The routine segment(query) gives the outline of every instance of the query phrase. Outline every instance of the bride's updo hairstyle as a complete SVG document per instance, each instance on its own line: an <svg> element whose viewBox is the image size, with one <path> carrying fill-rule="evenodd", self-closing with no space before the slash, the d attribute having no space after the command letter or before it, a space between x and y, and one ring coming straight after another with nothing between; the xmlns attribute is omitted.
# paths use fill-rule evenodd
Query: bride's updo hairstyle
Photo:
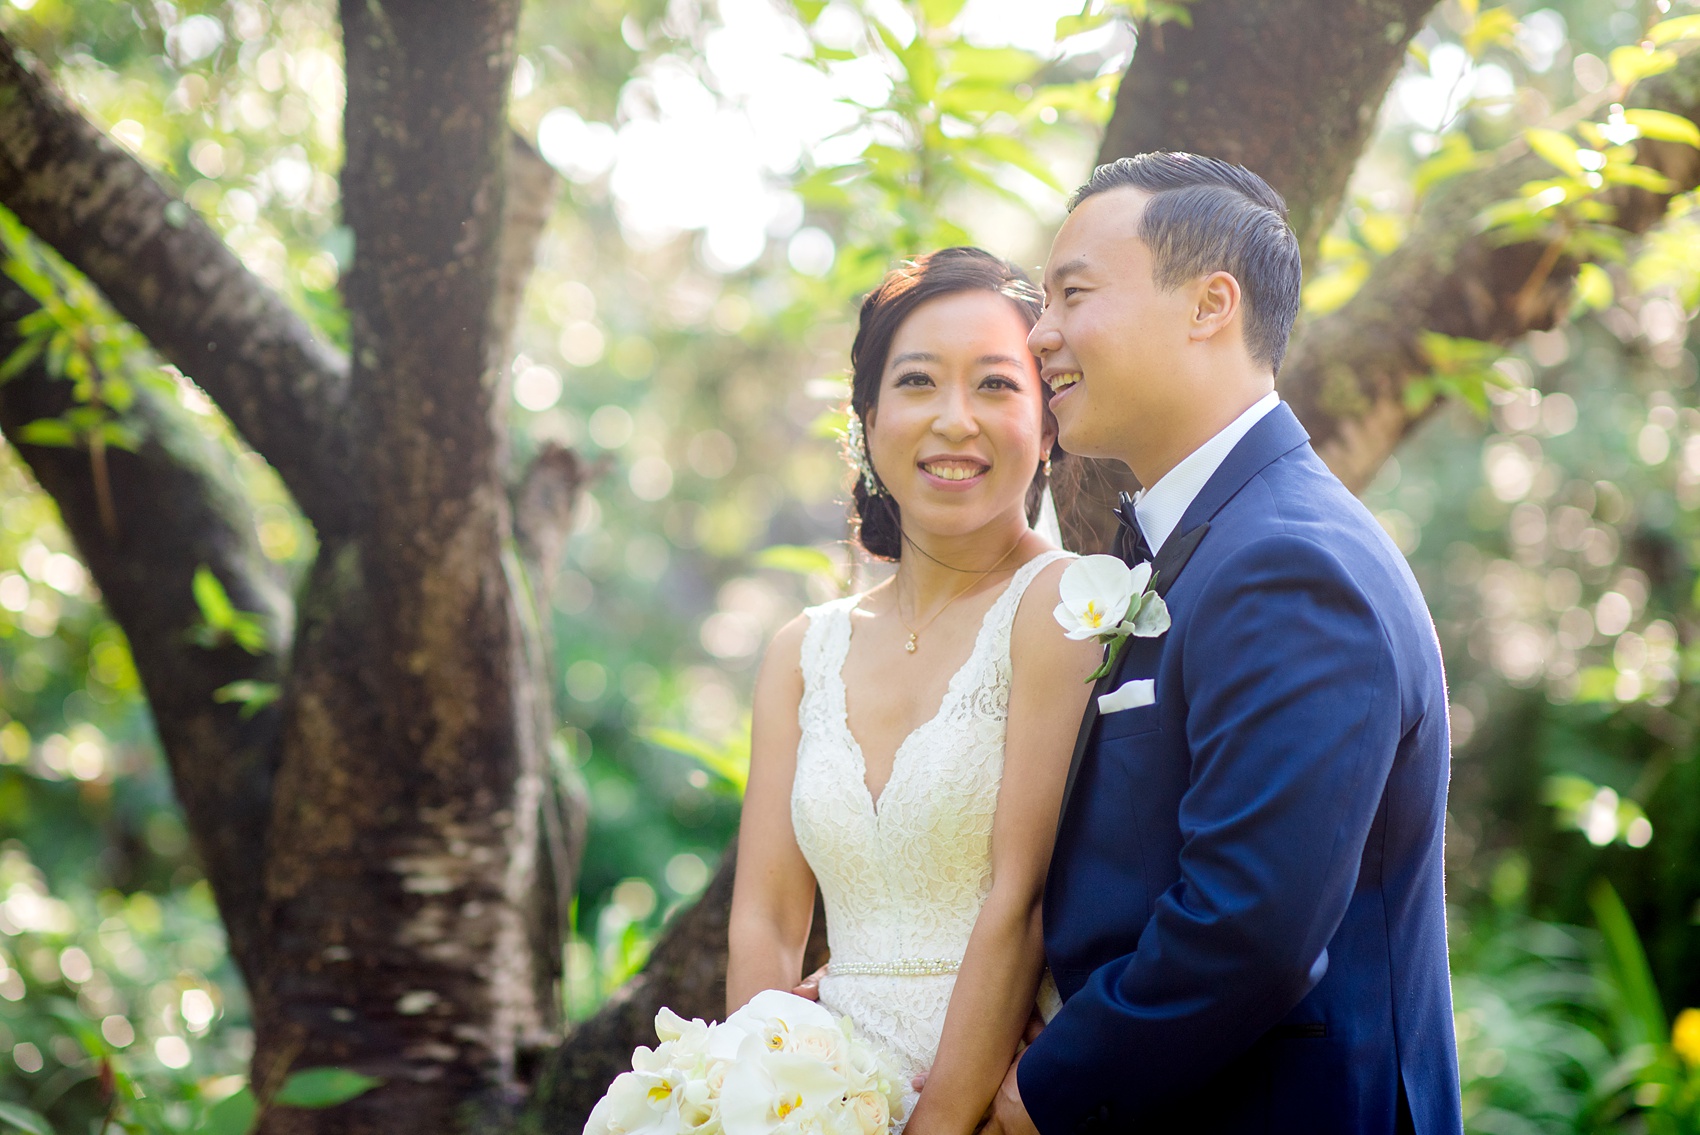
<svg viewBox="0 0 1700 1135"><path fill-rule="evenodd" d="M925 254L892 269L862 303L858 331L851 350L852 379L851 412L865 429L868 415L876 405L893 338L903 322L919 305L942 296L984 290L1006 297L1018 309L1029 328L1036 323L1042 311L1042 295L1020 267L974 247L952 247ZM857 475L852 489L857 536L869 555L892 561L901 558L903 541L899 506L888 493L870 494L863 476ZM1026 497L1028 523L1036 521L1047 480L1042 463L1036 469ZM860 461L870 462L865 444ZM1049 422L1049 407L1042 411Z"/></svg>

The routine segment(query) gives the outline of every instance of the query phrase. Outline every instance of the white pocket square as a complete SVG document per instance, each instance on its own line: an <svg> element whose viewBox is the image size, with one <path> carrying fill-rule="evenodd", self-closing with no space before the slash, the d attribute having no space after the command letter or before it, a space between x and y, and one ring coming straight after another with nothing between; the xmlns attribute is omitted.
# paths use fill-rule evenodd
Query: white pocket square
<svg viewBox="0 0 1700 1135"><path fill-rule="evenodd" d="M1100 713L1105 714L1152 704L1155 700L1153 679L1135 679L1127 682L1112 692L1099 696L1098 705Z"/></svg>

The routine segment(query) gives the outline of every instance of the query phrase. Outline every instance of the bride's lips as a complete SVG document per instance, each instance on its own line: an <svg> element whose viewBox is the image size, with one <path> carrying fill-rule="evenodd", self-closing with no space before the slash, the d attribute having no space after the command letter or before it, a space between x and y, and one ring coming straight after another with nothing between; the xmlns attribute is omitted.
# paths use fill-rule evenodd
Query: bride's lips
<svg viewBox="0 0 1700 1135"><path fill-rule="evenodd" d="M991 468L989 464L976 458L960 456L939 456L924 458L917 462L917 467L925 481L934 488L950 492L966 491L984 481Z"/></svg>

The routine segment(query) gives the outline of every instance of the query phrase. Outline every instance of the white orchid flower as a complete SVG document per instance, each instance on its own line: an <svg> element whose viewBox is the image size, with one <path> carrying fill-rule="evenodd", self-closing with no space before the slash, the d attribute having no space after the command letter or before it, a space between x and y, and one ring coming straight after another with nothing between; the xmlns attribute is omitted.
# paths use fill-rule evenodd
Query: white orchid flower
<svg viewBox="0 0 1700 1135"><path fill-rule="evenodd" d="M684 1079L678 1072L664 1073L632 1071L621 1074L592 1111L585 1128L586 1135L679 1135L684 1126L680 1116Z"/></svg>
<svg viewBox="0 0 1700 1135"><path fill-rule="evenodd" d="M846 1079L829 1065L808 1056L773 1050L751 1035L725 1079L720 1096L720 1119L725 1135L769 1135L777 1129L822 1116L829 1105L844 1101Z"/></svg>
<svg viewBox="0 0 1700 1135"><path fill-rule="evenodd" d="M1115 556L1098 554L1082 557L1069 565L1059 581L1059 603L1053 613L1069 639L1082 640L1115 634L1136 597L1141 595L1150 577L1150 568L1147 563L1131 569Z"/></svg>
<svg viewBox="0 0 1700 1135"><path fill-rule="evenodd" d="M1164 599L1152 589L1152 567L1148 562L1130 568L1117 557L1102 554L1083 557L1070 564L1059 581L1059 602L1053 614L1070 640L1094 639L1111 645L1100 667L1087 679L1092 682L1110 671L1129 637L1156 637L1170 629L1170 616Z"/></svg>

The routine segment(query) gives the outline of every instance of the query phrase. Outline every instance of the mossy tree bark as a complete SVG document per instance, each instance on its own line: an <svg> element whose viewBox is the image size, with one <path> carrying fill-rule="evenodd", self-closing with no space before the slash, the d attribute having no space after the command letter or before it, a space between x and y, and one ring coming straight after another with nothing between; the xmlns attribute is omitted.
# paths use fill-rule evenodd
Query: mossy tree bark
<svg viewBox="0 0 1700 1135"><path fill-rule="evenodd" d="M524 1057L557 1034L560 890L570 890L582 811L561 799L546 770L552 723L545 587L585 471L570 452L548 450L509 495L505 359L519 292L556 183L534 153L512 141L505 117L519 1L348 0L342 7L348 79L343 207L358 250L343 284L353 340L349 358L324 344L163 184L83 118L36 67L0 41L0 202L86 275L156 348L215 399L247 444L273 465L316 530L320 551L292 601L261 553L228 451L197 433L175 401L145 387L130 419L142 442L98 474L80 450L18 447L60 510L133 649L185 809L251 994L257 1038L254 1077L262 1098L293 1068L338 1064L381 1078L383 1086L338 1109L266 1111L264 1132L442 1132L509 1115L525 1094ZM187 634L199 620L189 581L199 564L211 567L238 608L259 614L268 634L260 652L196 646ZM15 439L22 424L64 411L70 389L36 365L0 390L0 425ZM282 697L249 717L214 692L236 680L277 683ZM0 350L35 303L18 288L0 284Z"/></svg>

